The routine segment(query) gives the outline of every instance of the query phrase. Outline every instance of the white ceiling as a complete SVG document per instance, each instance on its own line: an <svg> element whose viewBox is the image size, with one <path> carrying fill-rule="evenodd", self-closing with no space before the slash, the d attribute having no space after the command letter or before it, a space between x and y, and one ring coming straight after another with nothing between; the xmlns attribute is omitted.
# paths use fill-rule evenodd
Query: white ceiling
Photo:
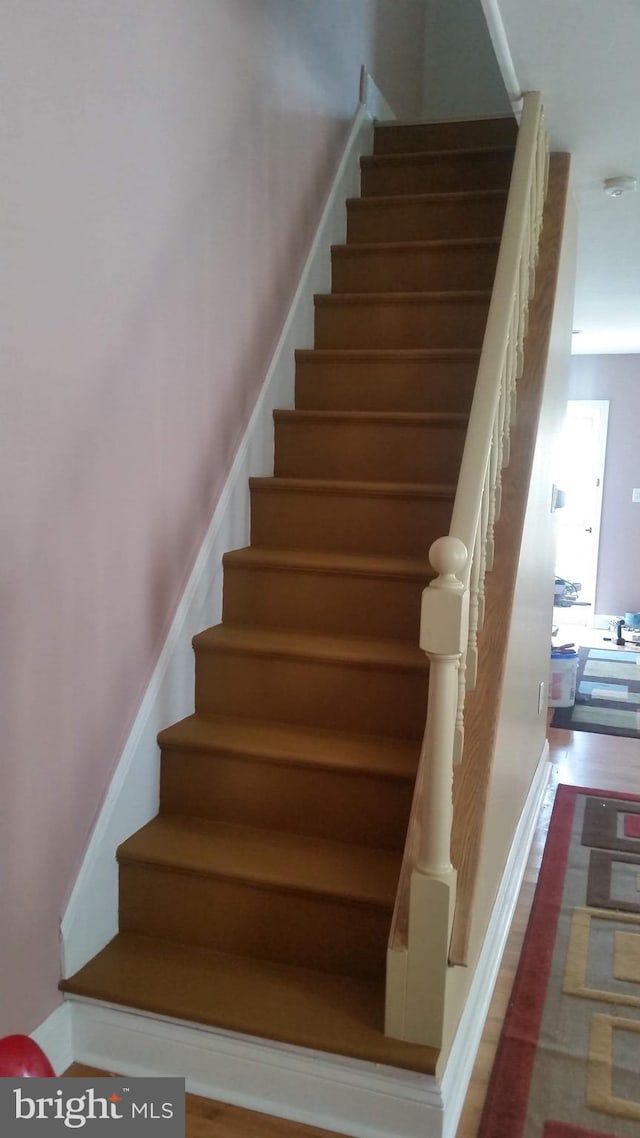
<svg viewBox="0 0 640 1138"><path fill-rule="evenodd" d="M577 353L640 353L640 0L482 0L503 74L509 89L509 53L520 91L535 89L542 91L552 149L569 151L572 156L572 180L579 221L577 277L574 323L573 351ZM618 198L607 197L602 190L604 178L626 174L638 178L638 190ZM495 35L501 18L506 40L501 49Z"/></svg>

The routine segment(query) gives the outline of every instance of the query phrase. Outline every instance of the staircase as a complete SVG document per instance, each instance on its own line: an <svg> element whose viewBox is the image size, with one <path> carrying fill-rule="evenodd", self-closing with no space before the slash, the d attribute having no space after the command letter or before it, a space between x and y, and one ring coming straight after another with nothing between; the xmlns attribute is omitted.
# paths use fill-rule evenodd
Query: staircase
<svg viewBox="0 0 640 1138"><path fill-rule="evenodd" d="M516 134L513 119L485 119L470 122L379 126L373 156L362 160L362 197L348 201L347 243L332 249L332 294L315 298L315 348L296 353L296 409L275 412L275 476L251 479L251 546L225 555L223 623L196 636L195 714L162 732L160 814L119 847L120 932L102 952L62 985L64 991L170 1017L433 1074L437 1050L388 1038L383 1033L386 950L425 719L428 664L417 643L421 593L431 574L426 555L432 540L447 532L497 257Z"/></svg>

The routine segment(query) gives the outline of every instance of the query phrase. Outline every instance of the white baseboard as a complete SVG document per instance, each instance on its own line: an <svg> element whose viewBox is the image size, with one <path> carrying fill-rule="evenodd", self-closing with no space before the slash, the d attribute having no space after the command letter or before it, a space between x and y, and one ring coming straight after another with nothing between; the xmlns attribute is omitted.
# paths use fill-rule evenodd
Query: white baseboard
<svg viewBox="0 0 640 1138"><path fill-rule="evenodd" d="M510 100L515 112L521 108L523 93L514 65L498 0L481 0L482 6L496 58Z"/></svg>
<svg viewBox="0 0 640 1138"><path fill-rule="evenodd" d="M442 1077L442 1093L445 1106L443 1138L454 1138L477 1054L507 938L521 886L538 817L549 779L549 745L546 739L514 837L469 991Z"/></svg>
<svg viewBox="0 0 640 1138"><path fill-rule="evenodd" d="M359 194L360 156L371 151L373 115L392 112L365 69L360 82L365 96L354 119L323 213L265 381L223 490L101 810L61 924L63 976L72 975L117 933L117 872L115 852L118 845L157 814L158 805L159 755L156 737L160 730L192 713L194 688L193 635L220 620L222 605L222 555L229 550L249 543L249 477L273 473L273 409L293 405L294 351L313 342L313 294L330 290L330 245L344 241L346 222L345 199Z"/></svg>
<svg viewBox="0 0 640 1138"><path fill-rule="evenodd" d="M167 1075L185 1077L188 1092L360 1138L443 1138L443 1109L439 1086L433 1077L222 1031L215 1031L74 997L67 1002L72 1014L74 1055L78 1061L133 1077Z"/></svg>
<svg viewBox="0 0 640 1138"><path fill-rule="evenodd" d="M363 65L361 69L360 92L360 104L366 106L368 116L373 120L381 122L395 120L396 116L390 105L365 67Z"/></svg>
<svg viewBox="0 0 640 1138"><path fill-rule="evenodd" d="M68 1003L63 1001L41 1025L31 1033L31 1038L41 1047L58 1076L68 1069L74 1060L73 1037L73 1007Z"/></svg>

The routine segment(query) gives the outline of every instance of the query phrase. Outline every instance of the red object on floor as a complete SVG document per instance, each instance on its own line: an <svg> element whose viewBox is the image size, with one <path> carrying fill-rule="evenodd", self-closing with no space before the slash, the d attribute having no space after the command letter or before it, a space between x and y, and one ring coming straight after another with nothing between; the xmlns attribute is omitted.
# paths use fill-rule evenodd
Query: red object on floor
<svg viewBox="0 0 640 1138"><path fill-rule="evenodd" d="M0 1077L20 1078L25 1077L55 1077L55 1072L43 1050L28 1036L15 1034L0 1039Z"/></svg>

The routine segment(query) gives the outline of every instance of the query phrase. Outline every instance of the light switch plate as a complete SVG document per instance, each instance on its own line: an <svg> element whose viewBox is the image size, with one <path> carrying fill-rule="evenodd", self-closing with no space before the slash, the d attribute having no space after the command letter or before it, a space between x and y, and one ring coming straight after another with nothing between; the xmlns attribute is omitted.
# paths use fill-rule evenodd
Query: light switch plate
<svg viewBox="0 0 640 1138"><path fill-rule="evenodd" d="M632 503L640 503L640 488L633 488L632 491Z"/></svg>

